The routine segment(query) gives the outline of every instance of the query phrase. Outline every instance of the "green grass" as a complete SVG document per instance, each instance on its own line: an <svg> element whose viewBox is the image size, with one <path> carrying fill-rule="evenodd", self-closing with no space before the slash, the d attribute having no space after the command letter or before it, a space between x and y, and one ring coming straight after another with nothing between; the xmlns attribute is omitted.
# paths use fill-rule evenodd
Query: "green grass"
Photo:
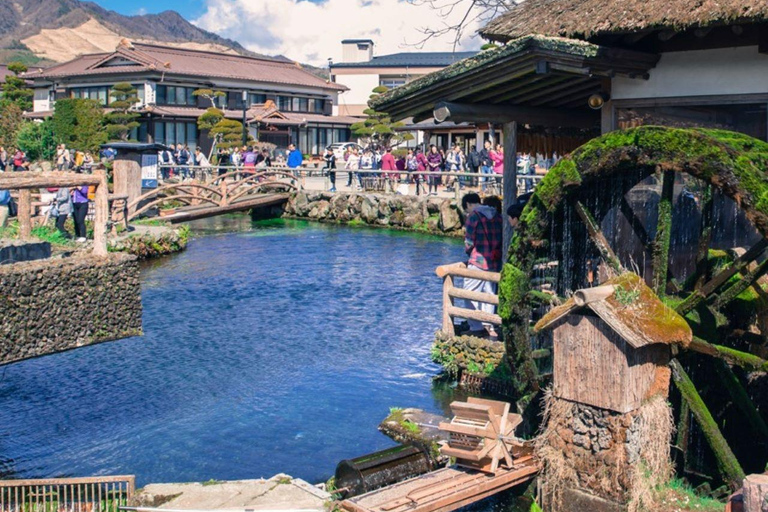
<svg viewBox="0 0 768 512"><path fill-rule="evenodd" d="M54 245L74 245L74 241L65 237L65 236L54 227L49 225L41 225L32 229L32 235L41 240L46 241Z"/></svg>
<svg viewBox="0 0 768 512"><path fill-rule="evenodd" d="M131 221L131 224L149 226L168 226L171 224L168 222L160 219L148 218L146 219L142 219Z"/></svg>
<svg viewBox="0 0 768 512"><path fill-rule="evenodd" d="M351 219L347 224L348 226L353 227L361 227L366 225L366 222L361 219Z"/></svg>
<svg viewBox="0 0 768 512"><path fill-rule="evenodd" d="M686 482L676 477L663 487L658 490L658 504L668 510L712 512L720 512L724 509L724 504L712 498L698 495Z"/></svg>
<svg viewBox="0 0 768 512"><path fill-rule="evenodd" d="M209 486L222 484L224 482L214 479L210 479L210 480L202 482L201 481L202 486Z"/></svg>

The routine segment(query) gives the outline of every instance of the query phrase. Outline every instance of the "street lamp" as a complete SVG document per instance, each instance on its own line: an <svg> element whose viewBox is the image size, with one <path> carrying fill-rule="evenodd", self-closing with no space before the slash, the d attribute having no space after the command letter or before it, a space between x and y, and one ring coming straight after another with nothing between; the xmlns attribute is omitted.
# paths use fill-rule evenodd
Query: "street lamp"
<svg viewBox="0 0 768 512"><path fill-rule="evenodd" d="M242 110L243 108L242 117L243 130L242 135L242 145L245 146L247 145L247 126L246 124L247 106L248 93L245 89L242 93Z"/></svg>

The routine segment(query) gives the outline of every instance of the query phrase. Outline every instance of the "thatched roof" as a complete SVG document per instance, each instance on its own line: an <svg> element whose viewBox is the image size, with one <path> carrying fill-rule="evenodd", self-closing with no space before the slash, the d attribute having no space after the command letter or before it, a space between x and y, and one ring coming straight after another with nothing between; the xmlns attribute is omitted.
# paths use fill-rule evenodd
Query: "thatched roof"
<svg viewBox="0 0 768 512"><path fill-rule="evenodd" d="M587 39L597 35L606 34L635 33L653 29L672 29L676 30L725 24L734 22L749 23L768 20L768 1L764 0L526 0L491 22L479 32L482 36L495 41L507 41L534 33L544 35Z"/></svg>
<svg viewBox="0 0 768 512"><path fill-rule="evenodd" d="M536 323L534 330L538 332L553 326L567 315L583 308L589 309L596 314L629 344L635 348L658 343L688 347L692 340L692 332L686 320L664 304L639 276L633 273L625 273L608 281L601 287L577 291L566 303L553 309Z"/></svg>

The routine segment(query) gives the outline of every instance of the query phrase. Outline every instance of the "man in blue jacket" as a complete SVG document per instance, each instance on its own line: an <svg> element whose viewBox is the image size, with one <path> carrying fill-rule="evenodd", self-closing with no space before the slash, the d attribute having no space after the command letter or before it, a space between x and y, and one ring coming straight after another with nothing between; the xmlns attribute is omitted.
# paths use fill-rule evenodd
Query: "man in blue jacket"
<svg viewBox="0 0 768 512"><path fill-rule="evenodd" d="M303 156L301 152L296 148L295 144L290 144L288 148L289 150L287 161L287 166L293 169L298 168L302 165L303 161Z"/></svg>
<svg viewBox="0 0 768 512"><path fill-rule="evenodd" d="M7 190L0 190L0 228L5 227L7 219L9 215L9 204L11 200L10 192Z"/></svg>

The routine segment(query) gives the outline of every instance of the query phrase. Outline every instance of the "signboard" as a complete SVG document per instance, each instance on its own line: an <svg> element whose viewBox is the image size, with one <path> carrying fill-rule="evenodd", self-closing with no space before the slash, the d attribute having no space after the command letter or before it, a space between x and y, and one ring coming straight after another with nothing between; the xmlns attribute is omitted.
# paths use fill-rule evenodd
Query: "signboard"
<svg viewBox="0 0 768 512"><path fill-rule="evenodd" d="M141 157L141 174L142 188L157 188L158 184L158 154L143 154Z"/></svg>

